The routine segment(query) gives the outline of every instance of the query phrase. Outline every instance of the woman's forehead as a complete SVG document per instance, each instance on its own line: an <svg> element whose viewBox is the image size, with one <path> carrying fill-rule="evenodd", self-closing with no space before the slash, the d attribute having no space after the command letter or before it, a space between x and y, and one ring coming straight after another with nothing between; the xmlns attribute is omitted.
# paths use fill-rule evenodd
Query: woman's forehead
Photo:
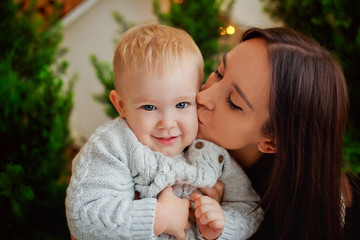
<svg viewBox="0 0 360 240"><path fill-rule="evenodd" d="M255 109L258 104L264 105L264 101L268 102L270 91L270 74L268 56L266 46L266 42L262 39L256 38L258 39L252 39L242 42L227 54L225 56L223 62L225 70L225 74L229 79L230 83L236 88L239 88L247 97Z"/></svg>

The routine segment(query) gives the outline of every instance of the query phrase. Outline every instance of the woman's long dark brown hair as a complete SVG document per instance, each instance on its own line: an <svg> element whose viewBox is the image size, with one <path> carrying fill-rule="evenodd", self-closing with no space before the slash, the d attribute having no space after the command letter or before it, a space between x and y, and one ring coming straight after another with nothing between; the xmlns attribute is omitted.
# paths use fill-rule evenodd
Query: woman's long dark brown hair
<svg viewBox="0 0 360 240"><path fill-rule="evenodd" d="M265 29L253 28L246 31L242 38L242 42L252 38L262 38L266 40L270 67L270 93L269 120L264 126L264 134L273 136L276 143L277 149L262 202L265 210L271 209L274 217L273 232L275 239L343 239L341 211L340 188L341 171L343 164L343 137L346 125L348 101L347 89L342 70L337 60L326 50L313 40L287 28L273 28Z"/></svg>

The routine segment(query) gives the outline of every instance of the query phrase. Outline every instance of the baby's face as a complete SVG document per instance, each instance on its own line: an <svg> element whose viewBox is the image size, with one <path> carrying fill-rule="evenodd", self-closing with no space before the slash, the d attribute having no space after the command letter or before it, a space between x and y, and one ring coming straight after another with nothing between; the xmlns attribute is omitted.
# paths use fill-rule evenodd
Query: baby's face
<svg viewBox="0 0 360 240"><path fill-rule="evenodd" d="M199 90L198 69L192 64L186 64L182 67L178 66L172 66L160 75L151 73L145 74L143 79L127 79L127 83L123 92L123 97L125 112L125 118L128 124L137 137L139 141L148 146L153 150L168 156L173 156L179 153L195 139L198 129L196 95Z"/></svg>

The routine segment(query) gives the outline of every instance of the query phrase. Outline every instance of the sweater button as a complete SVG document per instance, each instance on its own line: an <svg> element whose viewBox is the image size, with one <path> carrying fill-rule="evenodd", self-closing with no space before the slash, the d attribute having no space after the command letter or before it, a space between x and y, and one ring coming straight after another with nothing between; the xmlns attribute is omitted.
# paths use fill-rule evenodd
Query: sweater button
<svg viewBox="0 0 360 240"><path fill-rule="evenodd" d="M204 147L204 143L202 142L198 142L195 144L195 148L198 149L202 149Z"/></svg>
<svg viewBox="0 0 360 240"><path fill-rule="evenodd" d="M224 156L223 155L219 155L218 158L219 163L222 163L224 159Z"/></svg>

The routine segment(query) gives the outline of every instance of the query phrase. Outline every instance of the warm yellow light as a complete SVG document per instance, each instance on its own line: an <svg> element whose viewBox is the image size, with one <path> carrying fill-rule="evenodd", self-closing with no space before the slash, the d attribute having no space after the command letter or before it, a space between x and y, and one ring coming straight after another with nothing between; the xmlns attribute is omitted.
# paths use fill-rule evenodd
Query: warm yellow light
<svg viewBox="0 0 360 240"><path fill-rule="evenodd" d="M222 27L219 28L220 35L226 35L226 30Z"/></svg>
<svg viewBox="0 0 360 240"><path fill-rule="evenodd" d="M234 26L230 25L226 28L226 33L229 35L233 35L235 33L235 29Z"/></svg>

